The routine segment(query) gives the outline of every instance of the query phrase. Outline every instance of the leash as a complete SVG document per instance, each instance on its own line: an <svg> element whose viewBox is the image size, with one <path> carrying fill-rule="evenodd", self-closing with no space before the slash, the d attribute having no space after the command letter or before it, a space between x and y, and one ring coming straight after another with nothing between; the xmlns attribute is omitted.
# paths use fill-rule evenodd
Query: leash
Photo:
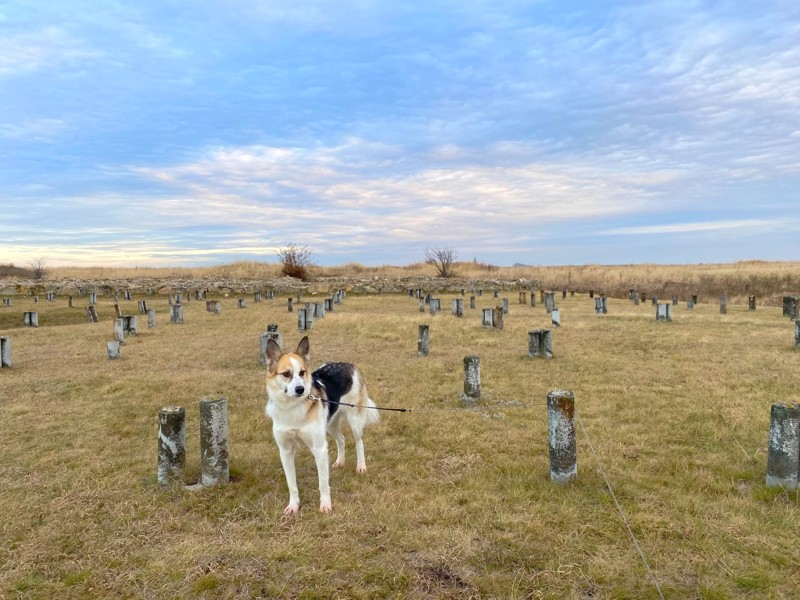
<svg viewBox="0 0 800 600"><path fill-rule="evenodd" d="M419 408L384 407L372 406L363 406L363 408L377 410L406 413L417 412L479 412L466 407ZM547 406L547 403L533 403L529 404L519 403L515 401L499 401L494 404L478 406L475 408L490 408L494 407L505 408L526 408ZM337 405L358 408L358 405L339 401L326 400L314 395L309 394L307 398L314 402L326 402Z"/></svg>
<svg viewBox="0 0 800 600"><path fill-rule="evenodd" d="M319 397L309 394L308 399L315 402L327 402L331 404L341 405L355 408L359 406L354 404L339 401L325 400ZM379 410L398 412L412 412L412 410L417 410L419 409L401 408L382 407L372 406L366 406L365 404L364 408Z"/></svg>

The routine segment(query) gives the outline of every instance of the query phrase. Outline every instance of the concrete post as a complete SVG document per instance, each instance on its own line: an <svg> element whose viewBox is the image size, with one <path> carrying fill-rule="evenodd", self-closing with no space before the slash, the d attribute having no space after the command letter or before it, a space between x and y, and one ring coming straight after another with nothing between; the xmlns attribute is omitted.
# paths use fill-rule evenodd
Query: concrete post
<svg viewBox="0 0 800 600"><path fill-rule="evenodd" d="M23 315L23 325L29 327L38 327L38 312L34 311L25 311Z"/></svg>
<svg viewBox="0 0 800 600"><path fill-rule="evenodd" d="M698 295L695 294L691 296L691 300L693 305L697 305L698 303Z"/></svg>
<svg viewBox="0 0 800 600"><path fill-rule="evenodd" d="M323 303L315 303L314 306L314 314L315 318L324 318L325 314L325 304Z"/></svg>
<svg viewBox="0 0 800 600"><path fill-rule="evenodd" d="M522 304L527 304L527 292L523 291L519 291L519 303Z"/></svg>
<svg viewBox="0 0 800 600"><path fill-rule="evenodd" d="M504 330L504 311L502 305L497 305L494 310L494 325L496 329L500 330Z"/></svg>
<svg viewBox="0 0 800 600"><path fill-rule="evenodd" d="M307 327L306 315L306 311L304 308L300 308L297 310L298 318L298 331L301 332L305 331Z"/></svg>
<svg viewBox="0 0 800 600"><path fill-rule="evenodd" d="M155 309L150 308L152 309L148 309L148 328L153 329L156 325L156 316Z"/></svg>
<svg viewBox="0 0 800 600"><path fill-rule="evenodd" d="M671 312L671 305L667 303L657 303L656 320L659 321L672 321Z"/></svg>
<svg viewBox="0 0 800 600"><path fill-rule="evenodd" d="M798 470L800 466L800 405L773 404L771 408L770 430L767 462L766 487L780 487L788 491L797 490L798 480Z"/></svg>
<svg viewBox="0 0 800 600"><path fill-rule="evenodd" d="M116 340L107 342L107 352L109 360L114 360L120 358L120 344L121 344L120 340Z"/></svg>
<svg viewBox="0 0 800 600"><path fill-rule="evenodd" d="M239 309L243 309L247 307L245 298L240 298L238 299L237 300L237 308Z"/></svg>
<svg viewBox="0 0 800 600"><path fill-rule="evenodd" d="M673 306L677 306L679 301L679 297L675 295L673 295L672 298L672 304Z"/></svg>
<svg viewBox="0 0 800 600"><path fill-rule="evenodd" d="M502 301L502 307L503 313L504 315L509 313L509 299L507 298L503 298Z"/></svg>
<svg viewBox="0 0 800 600"><path fill-rule="evenodd" d="M535 330L528 332L528 354L529 358L542 357L549 359L553 358L553 343L552 332L549 330Z"/></svg>
<svg viewBox="0 0 800 600"><path fill-rule="evenodd" d="M463 298L454 298L452 304L452 314L457 317L464 317L464 303Z"/></svg>
<svg viewBox="0 0 800 600"><path fill-rule="evenodd" d="M0 368L11 367L11 337L0 337Z"/></svg>
<svg viewBox="0 0 800 600"><path fill-rule="evenodd" d="M490 328L494 327L494 319L495 321L494 312L494 308L482 308L482 326Z"/></svg>
<svg viewBox="0 0 800 600"><path fill-rule="evenodd" d="M123 329L126 334L133 335L137 335L138 331L138 317L134 315L128 316L122 316L123 324Z"/></svg>
<svg viewBox="0 0 800 600"><path fill-rule="evenodd" d="M116 318L114 322L113 329L113 333L114 339L121 343L124 341L125 334L124 329L124 320L120 318Z"/></svg>
<svg viewBox="0 0 800 600"><path fill-rule="evenodd" d="M90 292L89 295L89 303L93 305L97 303L96 300L96 292Z"/></svg>
<svg viewBox="0 0 800 600"><path fill-rule="evenodd" d="M314 317L314 310L313 305L307 304L305 309L306 313L306 330L310 330L313 329Z"/></svg>
<svg viewBox="0 0 800 600"><path fill-rule="evenodd" d="M724 294L720 296L720 314L727 314L727 298Z"/></svg>
<svg viewBox="0 0 800 600"><path fill-rule="evenodd" d="M206 300L206 311L213 314L221 314L221 300Z"/></svg>
<svg viewBox="0 0 800 600"><path fill-rule="evenodd" d="M476 403L480 398L481 393L480 386L480 356L466 356L464 359L464 390L461 398L464 403Z"/></svg>
<svg viewBox="0 0 800 600"><path fill-rule="evenodd" d="M470 295L470 309L476 309L476 298L473 294L471 297Z"/></svg>
<svg viewBox="0 0 800 600"><path fill-rule="evenodd" d="M560 309L556 308L555 307L551 313L551 320L552 326L556 327L560 327L561 322L560 315Z"/></svg>
<svg viewBox="0 0 800 600"><path fill-rule="evenodd" d="M755 295L751 295L749 296L748 297L748 309L752 311L756 311L756 297Z"/></svg>
<svg viewBox="0 0 800 600"><path fill-rule="evenodd" d="M573 392L565 390L555 390L547 393L548 419L548 434L551 482L561 485L567 484L577 479L577 460L576 437L574 418L574 397Z"/></svg>
<svg viewBox="0 0 800 600"><path fill-rule="evenodd" d="M224 398L202 398L199 404L200 430L201 466L201 482L204 487L210 487L221 483L225 484L229 483L228 415L228 400Z"/></svg>
<svg viewBox="0 0 800 600"><path fill-rule="evenodd" d="M425 324L420 324L418 330L418 351L417 355L423 357L428 355L429 351L429 325Z"/></svg>
<svg viewBox="0 0 800 600"><path fill-rule="evenodd" d="M185 463L186 429L185 420L185 409L181 407L164 407L159 412L158 456L157 473L157 479L159 487L163 487L173 483L182 483L182 474Z"/></svg>
<svg viewBox="0 0 800 600"><path fill-rule="evenodd" d="M170 306L170 319L171 323L182 324L183 322L183 304L174 304Z"/></svg>
<svg viewBox="0 0 800 600"><path fill-rule="evenodd" d="M293 312L293 298L291 297L290 296L287 300L288 312Z"/></svg>
<svg viewBox="0 0 800 600"><path fill-rule="evenodd" d="M95 305L89 305L86 310L87 318L87 322L92 323L98 323L98 316Z"/></svg>

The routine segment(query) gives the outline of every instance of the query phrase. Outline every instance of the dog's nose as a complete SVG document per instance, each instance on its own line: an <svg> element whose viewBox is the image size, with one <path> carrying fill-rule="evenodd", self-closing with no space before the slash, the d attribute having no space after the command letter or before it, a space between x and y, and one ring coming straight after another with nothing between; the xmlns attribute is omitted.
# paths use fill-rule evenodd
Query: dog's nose
<svg viewBox="0 0 800 600"><path fill-rule="evenodd" d="M302 395L304 392L304 386L296 386L295 391L296 395Z"/></svg>

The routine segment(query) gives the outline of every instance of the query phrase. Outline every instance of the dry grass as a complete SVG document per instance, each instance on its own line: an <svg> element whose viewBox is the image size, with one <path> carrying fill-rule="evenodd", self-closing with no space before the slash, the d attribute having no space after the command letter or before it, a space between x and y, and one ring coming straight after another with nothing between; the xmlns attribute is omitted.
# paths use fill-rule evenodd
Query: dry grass
<svg viewBox="0 0 800 600"><path fill-rule="evenodd" d="M579 436L579 480L565 489L549 483L545 395L555 387L574 390L579 412L620 501L668 598L792 598L800 587L797 557L798 497L763 487L770 403L799 401L800 376L791 323L775 308L733 306L721 317L716 304L700 304L693 312L677 306L673 323L656 323L652 307L611 299L608 316L594 316L592 301L582 295L560 301L563 326L554 332L556 357L551 361L527 359L527 331L550 325L542 307L520 306L514 293L502 333L480 327L480 308L497 302L485 293L465 318L419 313L417 301L401 295L349 297L311 331L313 362L341 360L358 362L379 405L454 409L438 412L387 413L365 435L369 473L357 477L350 444L347 469L331 473L335 516L318 514L315 471L308 451L297 460L303 510L295 519L281 516L287 496L278 454L263 412L263 368L258 361L258 334L274 321L292 345L300 338L284 297L237 310L235 298L224 298L222 315L207 314L201 301L186 303L184 325L169 324L165 299L148 299L158 312L158 326L126 340L120 361L107 361L104 342L112 338L111 300L101 298L100 324L85 324L82 309L16 297L12 308L0 308L0 334L13 337L13 368L0 371L4 443L0 452L0 597L375 598L657 598L584 440ZM198 400L208 394L226 395L230 404L232 484L199 492L155 489L157 410L164 405L185 405L189 424L187 482L198 478ZM463 356L480 354L484 405L478 410L459 409ZM430 323L431 351L427 358L416 357L417 325ZM21 329L21 311L38 309L41 327ZM122 304L125 313L134 314L137 299Z"/></svg>

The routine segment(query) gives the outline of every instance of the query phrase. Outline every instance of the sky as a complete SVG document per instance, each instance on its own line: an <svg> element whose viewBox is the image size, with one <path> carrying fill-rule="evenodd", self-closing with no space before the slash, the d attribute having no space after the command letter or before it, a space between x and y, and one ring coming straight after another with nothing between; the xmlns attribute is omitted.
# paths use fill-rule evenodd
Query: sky
<svg viewBox="0 0 800 600"><path fill-rule="evenodd" d="M423 260L425 248L451 248L459 259L506 265L685 263L800 259L800 1L643 0L623 1L409 0L242 0L175 2L169 0L24 2L0 0L0 262L21 265L46 256L48 265L199 266L246 260L277 262L276 250L293 242L310 248L318 265L404 265Z"/></svg>

